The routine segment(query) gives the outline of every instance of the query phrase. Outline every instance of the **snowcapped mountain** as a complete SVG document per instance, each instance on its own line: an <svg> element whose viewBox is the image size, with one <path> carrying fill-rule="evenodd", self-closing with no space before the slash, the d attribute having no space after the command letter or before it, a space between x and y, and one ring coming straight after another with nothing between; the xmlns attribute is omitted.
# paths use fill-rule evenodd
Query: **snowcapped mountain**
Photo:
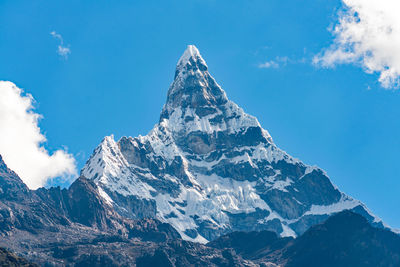
<svg viewBox="0 0 400 267"><path fill-rule="evenodd" d="M206 63L195 46L188 46L177 65L174 80L168 92L167 101L162 110L159 123L145 136L133 137L122 137L117 143L112 136L105 137L81 171L82 176L92 180L97 184L99 192L106 202L122 215L131 218L152 217L171 224L186 240L204 243L230 231L272 230L283 236L296 236L303 233L311 226L321 222L330 215L343 210L351 210L362 215L375 225L383 226L381 221L369 212L363 204L339 191L332 183L324 171L314 166L309 166L290 156L275 145L268 131L264 130L256 118L247 114L237 105L228 99L225 93L210 74Z"/></svg>

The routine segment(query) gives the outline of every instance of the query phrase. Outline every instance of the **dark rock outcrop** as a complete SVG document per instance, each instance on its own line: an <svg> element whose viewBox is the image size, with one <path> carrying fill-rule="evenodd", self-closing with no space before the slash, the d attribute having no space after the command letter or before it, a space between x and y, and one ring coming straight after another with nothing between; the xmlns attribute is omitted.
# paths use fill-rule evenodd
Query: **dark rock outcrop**
<svg viewBox="0 0 400 267"><path fill-rule="evenodd" d="M400 236L386 229L372 227L363 216L350 211L344 211L330 217L323 223L313 226L302 235L296 239L290 238L279 238L275 233L266 231L258 232L235 232L221 237L209 243L208 246L220 249L225 248L232 248L236 253L244 258L260 264L264 262L272 262L281 266L294 267L307 267L311 266L326 267L349 266L359 267L400 266Z"/></svg>
<svg viewBox="0 0 400 267"><path fill-rule="evenodd" d="M0 248L0 266L5 267L37 267L37 265L29 262L23 258L20 257L6 250L7 249ZM0 160L1 162L1 158Z"/></svg>

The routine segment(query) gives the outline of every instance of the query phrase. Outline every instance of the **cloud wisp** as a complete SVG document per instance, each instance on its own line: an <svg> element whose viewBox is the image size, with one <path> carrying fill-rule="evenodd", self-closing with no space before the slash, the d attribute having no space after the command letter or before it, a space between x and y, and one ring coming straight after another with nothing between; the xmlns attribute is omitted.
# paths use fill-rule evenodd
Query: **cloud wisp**
<svg viewBox="0 0 400 267"><path fill-rule="evenodd" d="M43 147L43 143L46 142L46 137L42 134L38 124L41 115L35 113L33 105L34 101L33 97L29 94L24 94L23 90L19 88L13 83L5 81L0 81L0 153L8 166L16 172L27 185L30 189L36 189L45 185L50 178L60 177L66 181L71 179L77 175L75 158L64 150L57 150L52 155Z"/></svg>
<svg viewBox="0 0 400 267"><path fill-rule="evenodd" d="M54 31L50 32L50 34L56 39L59 41L59 44L57 48L57 53L62 57L65 59L67 59L69 54L71 53L71 51L69 47L64 45L64 41L62 36L56 32Z"/></svg>
<svg viewBox="0 0 400 267"><path fill-rule="evenodd" d="M265 62L258 64L258 68L262 68L266 69L271 68L276 69L285 67L289 65L303 64L307 64L312 61L304 56L301 58L293 58L286 56L278 56L274 58L275 59L265 61Z"/></svg>
<svg viewBox="0 0 400 267"><path fill-rule="evenodd" d="M332 45L324 50L313 59L314 64L325 67L332 67L338 64L355 64L362 67L366 73L377 73L379 76L379 81L382 87L388 89L397 89L400 85L400 15L399 17L400 3L398 0L342 0L344 7L338 14L338 22L332 31L334 38Z"/></svg>
<svg viewBox="0 0 400 267"><path fill-rule="evenodd" d="M273 60L269 60L264 62L265 63L261 63L257 66L260 68L276 68L274 69L287 65L289 58L287 57L277 57Z"/></svg>

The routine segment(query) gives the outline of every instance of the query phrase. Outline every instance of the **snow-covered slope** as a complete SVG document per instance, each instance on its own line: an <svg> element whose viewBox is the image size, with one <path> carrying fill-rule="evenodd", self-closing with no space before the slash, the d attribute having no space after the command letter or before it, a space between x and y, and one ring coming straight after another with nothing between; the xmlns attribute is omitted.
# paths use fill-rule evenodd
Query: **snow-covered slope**
<svg viewBox="0 0 400 267"><path fill-rule="evenodd" d="M279 149L273 142L268 132L262 128L256 118L247 114L227 97L225 93L209 73L207 65L195 46L188 46L176 67L175 78L168 92L167 101L162 110L159 123L155 125L148 135L136 137L122 137L117 143L112 136L106 137L96 149L81 172L82 176L94 180L98 186L100 194L121 214L132 218L155 217L174 226L185 239L203 243L213 239L224 233L236 230L272 230L283 236L295 236L334 213L347 209L355 211L363 215L372 223L381 225L380 220L371 214L362 203L340 192L331 182L324 171L315 166L308 166Z"/></svg>

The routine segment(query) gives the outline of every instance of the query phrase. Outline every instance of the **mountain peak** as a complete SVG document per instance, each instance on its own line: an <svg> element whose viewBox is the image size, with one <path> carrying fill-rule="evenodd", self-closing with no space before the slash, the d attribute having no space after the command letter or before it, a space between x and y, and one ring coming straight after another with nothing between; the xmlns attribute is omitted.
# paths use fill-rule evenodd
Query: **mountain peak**
<svg viewBox="0 0 400 267"><path fill-rule="evenodd" d="M178 62L176 69L174 80L169 89L166 104L161 115L160 121L165 118L167 118L178 108L184 110L189 109L201 112L205 110L215 109L216 106L225 104L228 100L225 93L208 71L208 67L205 61L200 54L199 50L193 45L189 45Z"/></svg>
<svg viewBox="0 0 400 267"><path fill-rule="evenodd" d="M249 127L258 129L260 138L267 142L273 142L268 132L260 127L258 120L254 117L247 114L237 105L228 99L225 92L211 75L204 60L195 46L189 45L178 62L174 80L168 91L167 101L163 108L160 118L160 125L166 126L170 132L186 135L192 131L198 131L209 134L218 131L225 131L231 133L246 131Z"/></svg>
<svg viewBox="0 0 400 267"><path fill-rule="evenodd" d="M207 68L206 62L205 62L196 46L192 45L188 45L186 49L178 62L177 67L177 69L181 68L187 65L188 64L199 63Z"/></svg>

